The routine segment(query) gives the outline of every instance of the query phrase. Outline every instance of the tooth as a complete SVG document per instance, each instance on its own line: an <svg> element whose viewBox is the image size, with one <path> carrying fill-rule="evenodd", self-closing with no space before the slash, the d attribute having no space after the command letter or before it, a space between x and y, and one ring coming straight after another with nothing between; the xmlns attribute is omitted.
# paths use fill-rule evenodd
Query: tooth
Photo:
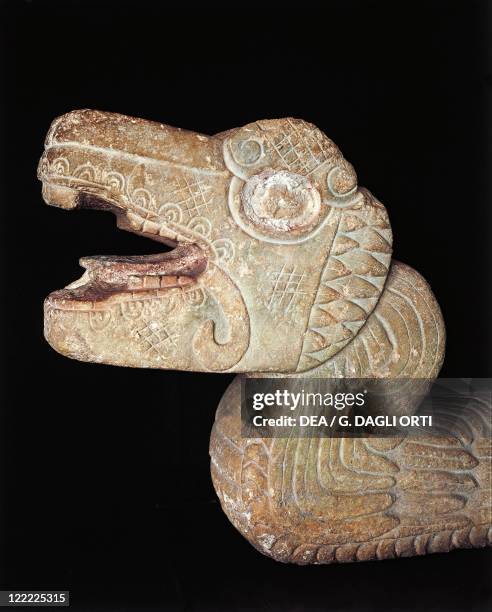
<svg viewBox="0 0 492 612"><path fill-rule="evenodd" d="M138 289L142 287L143 281L142 283L142 278L137 276L130 276L128 279L127 284L129 289Z"/></svg>
<svg viewBox="0 0 492 612"><path fill-rule="evenodd" d="M127 212L127 218L132 227L137 230L141 231L144 224L144 220L140 217L131 212Z"/></svg>
<svg viewBox="0 0 492 612"><path fill-rule="evenodd" d="M175 276L161 276L160 279L160 287L163 288L169 287L173 287L177 286L177 277Z"/></svg>
<svg viewBox="0 0 492 612"><path fill-rule="evenodd" d="M149 221L145 220L142 226L143 231L146 233L158 234L159 233L160 225L154 222Z"/></svg>
<svg viewBox="0 0 492 612"><path fill-rule="evenodd" d="M160 286L160 281L159 277L155 276L145 276L143 279L143 287L148 288L159 288Z"/></svg>
<svg viewBox="0 0 492 612"><path fill-rule="evenodd" d="M66 286L66 289L75 289L86 284L90 282L91 278L88 270L86 269L82 276L80 278Z"/></svg>
<svg viewBox="0 0 492 612"><path fill-rule="evenodd" d="M163 237L165 237L171 240L177 240L177 235L175 231L170 230L164 226L162 226L159 231L159 235Z"/></svg>

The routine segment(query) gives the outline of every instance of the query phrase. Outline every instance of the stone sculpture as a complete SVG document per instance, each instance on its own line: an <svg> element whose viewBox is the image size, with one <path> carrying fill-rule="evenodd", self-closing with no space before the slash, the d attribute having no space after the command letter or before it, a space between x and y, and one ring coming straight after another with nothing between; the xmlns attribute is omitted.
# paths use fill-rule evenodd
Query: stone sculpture
<svg viewBox="0 0 492 612"><path fill-rule="evenodd" d="M87 208L113 211L119 227L176 248L161 255L125 257L98 256L80 259L86 271L79 280L49 295L45 303L45 337L57 351L72 358L125 366L268 375L331 377L435 378L444 357L445 331L439 307L426 281L408 266L391 260L392 234L386 210L366 189L358 187L354 169L342 156L335 144L313 125L297 119L259 121L212 137L111 113L85 110L67 114L52 122L38 170L46 203L66 209ZM210 445L214 484L225 512L236 527L260 550L276 559L301 563L321 563L413 555L490 543L490 441L486 418L470 423L468 436L418 440L407 438L298 441L245 439L240 436L238 378L224 395L218 410Z"/></svg>

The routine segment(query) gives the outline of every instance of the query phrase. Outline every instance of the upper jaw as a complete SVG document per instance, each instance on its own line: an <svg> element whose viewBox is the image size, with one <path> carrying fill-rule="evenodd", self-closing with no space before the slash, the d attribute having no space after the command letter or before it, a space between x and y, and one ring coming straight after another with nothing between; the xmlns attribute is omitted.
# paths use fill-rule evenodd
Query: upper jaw
<svg viewBox="0 0 492 612"><path fill-rule="evenodd" d="M112 113L87 110L69 112L54 121L47 135L44 151L38 166L38 177L43 183L43 198L47 204L69 210L77 208L95 208L109 210L116 214L118 227L173 246L180 242L197 242L194 232L187 230L188 218L182 218L183 223L176 223L173 217L175 210L167 204L177 204L183 197L179 185L173 185L178 176L184 187L190 186L190 197L197 199L203 197L198 188L205 190L206 205L211 196L217 197L216 188L222 193L229 174L216 152L220 145L216 139L161 124ZM211 185L200 187L193 177L211 178ZM201 211L202 199L198 203Z"/></svg>
<svg viewBox="0 0 492 612"><path fill-rule="evenodd" d="M99 184L95 182L68 176L62 176L51 174L45 174L38 170L38 177L42 182L42 195L46 204L63 209L70 210L77 208L86 208L95 207L103 209L111 210L116 213L124 211L124 207L120 204L112 191L110 186Z"/></svg>
<svg viewBox="0 0 492 612"><path fill-rule="evenodd" d="M100 257L82 258L81 265L87 269L82 278L64 289L52 292L45 301L45 337L55 350L75 359L135 367L215 371L227 370L239 362L246 350L249 336L249 324L241 294L235 285L217 264L219 257L226 257L232 247L232 241L215 235L214 220L223 213L213 205L224 192L228 174L220 165L214 166L217 156L211 153L211 139L162 126L135 120L142 133L142 141L152 140L145 132L149 129L160 138L160 150L145 151L133 132L131 118L95 113L89 115L95 126L80 126L87 118L86 114L74 113L56 121L48 136L45 151L39 163L38 176L43 184L43 196L47 204L67 209L92 208L108 210L116 214L118 227L175 247L171 252L143 257ZM183 197L181 193L173 196L178 200L167 199L168 190L179 177L189 191L190 205L206 208L211 219L195 214L195 209L183 207L179 220L174 215ZM162 158L169 153L168 141L178 141L175 151L184 158L169 162ZM122 134L132 133L133 142L118 142L117 126L125 127ZM198 184L198 170L203 170L206 185ZM115 142L103 142L110 131Z"/></svg>
<svg viewBox="0 0 492 612"><path fill-rule="evenodd" d="M130 191L123 173L106 169L107 161L97 157L89 157L90 161L83 164L92 175L90 179L77 176L80 166L78 161L71 158L66 150L62 146L55 149L51 148L44 152L38 166L38 178L42 183L42 195L46 204L66 210L83 209L105 210L115 214L118 227L173 247L180 241L176 231L171 228L160 213L159 207L155 205L149 210L141 203L145 200L152 203L154 196L148 189L135 187ZM134 197L137 192L141 200Z"/></svg>

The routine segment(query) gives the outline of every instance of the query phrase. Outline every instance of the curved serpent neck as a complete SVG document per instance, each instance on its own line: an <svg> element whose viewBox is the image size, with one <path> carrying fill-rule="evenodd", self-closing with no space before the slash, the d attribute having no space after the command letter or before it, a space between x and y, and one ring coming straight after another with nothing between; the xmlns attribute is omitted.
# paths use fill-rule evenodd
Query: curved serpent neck
<svg viewBox="0 0 492 612"><path fill-rule="evenodd" d="M218 408L210 442L212 479L223 509L232 523L259 551L275 560L300 564L346 562L414 556L460 548L481 547L492 544L490 423L491 418L490 406L476 400L467 413L453 411L453 406L444 406L435 418L441 417L442 430L439 435L410 435L398 437L342 438L245 438L241 434L240 397L240 377L236 377L224 395ZM458 422L459 427L448 428L450 415Z"/></svg>

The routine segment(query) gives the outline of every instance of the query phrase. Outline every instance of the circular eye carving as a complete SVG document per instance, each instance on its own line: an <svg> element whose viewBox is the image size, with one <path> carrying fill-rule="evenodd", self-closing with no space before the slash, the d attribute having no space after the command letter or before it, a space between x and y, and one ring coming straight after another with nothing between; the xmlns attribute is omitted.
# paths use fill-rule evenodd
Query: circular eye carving
<svg viewBox="0 0 492 612"><path fill-rule="evenodd" d="M315 225L319 217L321 202L320 194L307 178L287 171L275 171L270 169L253 176L243 186L241 196L244 214L258 227L269 233L285 232L309 229Z"/></svg>

